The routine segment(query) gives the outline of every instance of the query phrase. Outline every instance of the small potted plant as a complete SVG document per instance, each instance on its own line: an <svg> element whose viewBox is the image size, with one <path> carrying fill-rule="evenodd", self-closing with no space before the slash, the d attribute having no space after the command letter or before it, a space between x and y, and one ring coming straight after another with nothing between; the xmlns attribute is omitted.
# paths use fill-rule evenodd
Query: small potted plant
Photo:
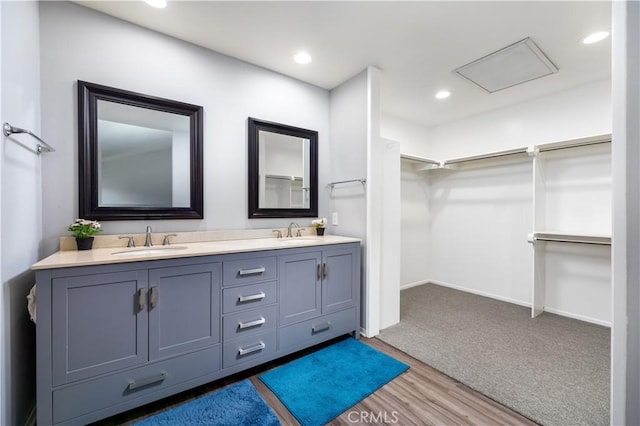
<svg viewBox="0 0 640 426"><path fill-rule="evenodd" d="M317 236L320 236L324 235L325 227L327 222L326 218L319 218L312 221L312 225L315 227Z"/></svg>
<svg viewBox="0 0 640 426"><path fill-rule="evenodd" d="M99 222L85 219L77 219L67 228L75 235L78 250L88 250L92 248L94 236L103 231Z"/></svg>

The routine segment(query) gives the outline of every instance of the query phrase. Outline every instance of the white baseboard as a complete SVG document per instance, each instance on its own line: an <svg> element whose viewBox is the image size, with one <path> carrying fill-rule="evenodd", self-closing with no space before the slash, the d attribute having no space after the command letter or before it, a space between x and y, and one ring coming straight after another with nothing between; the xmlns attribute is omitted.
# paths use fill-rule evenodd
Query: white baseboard
<svg viewBox="0 0 640 426"><path fill-rule="evenodd" d="M557 309L546 307L544 307L544 312L548 312L554 314L570 318L603 326L610 328L612 326L611 322L601 320L585 316L564 311Z"/></svg>
<svg viewBox="0 0 640 426"><path fill-rule="evenodd" d="M401 286L401 290L403 290L425 284L429 283L440 286L454 289L506 302L526 307L531 309L531 303L526 302L500 296L460 286L455 285L440 281L428 279L423 281L408 284ZM544 311L554 314L582 321L611 328L611 322L606 321L557 309L546 307L545 306Z"/></svg>
<svg viewBox="0 0 640 426"><path fill-rule="evenodd" d="M370 336L367 331L364 327L360 327L360 335L365 337L367 338L376 337L374 336Z"/></svg>
<svg viewBox="0 0 640 426"><path fill-rule="evenodd" d="M401 285L400 288L401 291L407 289L425 284L429 283L431 281L427 280L423 280L425 281L420 281L412 283Z"/></svg>
<svg viewBox="0 0 640 426"><path fill-rule="evenodd" d="M531 308L531 303L501 296L477 290L455 285L440 281L434 280L427 280L427 282L444 287L446 287L486 297L526 307Z"/></svg>

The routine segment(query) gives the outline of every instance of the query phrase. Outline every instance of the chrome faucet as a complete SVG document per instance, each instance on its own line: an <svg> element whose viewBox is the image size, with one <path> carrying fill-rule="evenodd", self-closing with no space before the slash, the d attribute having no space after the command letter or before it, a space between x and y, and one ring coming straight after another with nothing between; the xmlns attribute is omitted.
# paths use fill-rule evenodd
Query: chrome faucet
<svg viewBox="0 0 640 426"><path fill-rule="evenodd" d="M152 229L151 231L151 226L147 226L146 229L146 237L144 246L146 247L150 247L153 245L152 242L151 235Z"/></svg>
<svg viewBox="0 0 640 426"><path fill-rule="evenodd" d="M292 232L292 228L294 227L299 229L301 227L296 223L295 222L291 222L288 227L287 233L287 237L289 238L293 237ZM298 229L298 235L300 232Z"/></svg>

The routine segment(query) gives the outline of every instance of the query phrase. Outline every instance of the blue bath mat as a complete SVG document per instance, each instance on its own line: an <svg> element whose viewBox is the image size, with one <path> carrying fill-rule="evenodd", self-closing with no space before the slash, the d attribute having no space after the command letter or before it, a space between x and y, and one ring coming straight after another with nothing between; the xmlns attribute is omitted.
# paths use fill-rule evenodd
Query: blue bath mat
<svg viewBox="0 0 640 426"><path fill-rule="evenodd" d="M349 338L266 373L259 377L280 400L303 426L316 426L323 425L341 414L408 369L407 365L375 349L352 338Z"/></svg>
<svg viewBox="0 0 640 426"><path fill-rule="evenodd" d="M281 424L271 409L262 398L248 379L234 385L173 408L135 423L136 426L148 426L205 425L210 426L216 425L273 426Z"/></svg>

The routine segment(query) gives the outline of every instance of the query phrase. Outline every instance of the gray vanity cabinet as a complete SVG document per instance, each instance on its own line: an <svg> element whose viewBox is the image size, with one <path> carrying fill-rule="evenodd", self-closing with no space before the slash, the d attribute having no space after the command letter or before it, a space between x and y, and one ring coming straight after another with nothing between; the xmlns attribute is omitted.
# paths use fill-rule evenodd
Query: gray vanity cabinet
<svg viewBox="0 0 640 426"><path fill-rule="evenodd" d="M193 386L187 383L201 384L214 379L221 368L220 339L220 310L221 264L215 262L154 268L149 262L141 264L102 266L38 271L38 424L83 424ZM49 342L50 356L47 350L44 342ZM50 321L50 330L45 324Z"/></svg>
<svg viewBox="0 0 640 426"><path fill-rule="evenodd" d="M136 270L122 272L54 278L52 282L52 334L57 337L52 341L53 385L60 385L146 362L148 358L148 313L134 302L140 294L147 294L147 270Z"/></svg>
<svg viewBox="0 0 640 426"><path fill-rule="evenodd" d="M289 352L353 331L357 338L360 330L353 328L353 324L358 324L360 299L360 248L358 244L330 246L320 251L308 251L279 257L280 285L280 329L279 342L281 351Z"/></svg>
<svg viewBox="0 0 640 426"><path fill-rule="evenodd" d="M220 342L220 283L221 267L220 263L209 263L205 264L149 269L149 296L148 300L149 324L149 359L154 360L207 347Z"/></svg>
<svg viewBox="0 0 640 426"><path fill-rule="evenodd" d="M37 408L38 424L75 425L87 424L235 373L347 333L359 338L360 245L357 241L328 245L85 266L42 269L36 270L37 292Z"/></svg>
<svg viewBox="0 0 640 426"><path fill-rule="evenodd" d="M279 260L280 282L280 325L285 325L316 317L320 315L322 311L322 251L312 252L280 256Z"/></svg>

